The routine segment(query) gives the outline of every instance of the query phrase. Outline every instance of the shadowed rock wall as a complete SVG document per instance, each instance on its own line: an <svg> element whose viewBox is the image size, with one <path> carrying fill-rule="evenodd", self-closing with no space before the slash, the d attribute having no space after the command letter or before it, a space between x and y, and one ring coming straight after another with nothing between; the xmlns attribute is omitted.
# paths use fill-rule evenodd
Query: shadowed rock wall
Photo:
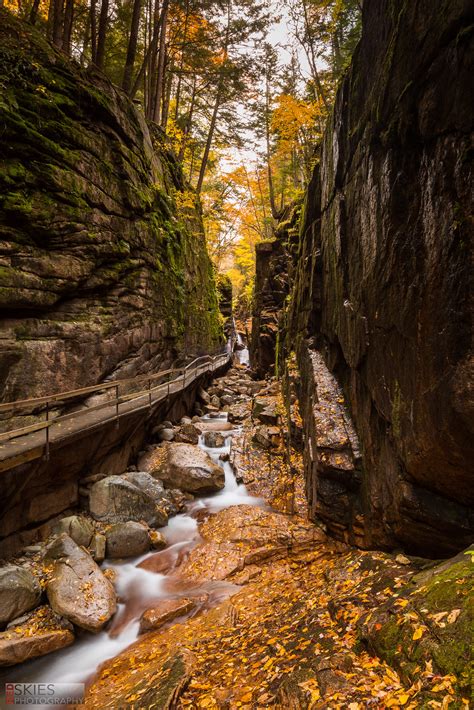
<svg viewBox="0 0 474 710"><path fill-rule="evenodd" d="M361 482L354 486L353 476L334 482L333 496L328 494L328 481L320 476L318 461L306 460L312 513L334 523L340 537L353 538L355 523L358 543L367 546L404 546L413 551L436 556L461 549L474 535L473 420L470 277L472 118L471 94L472 68L472 4L464 0L439 0L434 11L431 0L365 0L363 12L363 34L350 69L339 90L333 116L326 132L319 167L315 172L307 193L291 312L291 344L296 343L306 388L302 410L311 416L312 407L304 404L313 395L308 350L318 349L343 386L360 440L363 461ZM343 520L338 506L328 504L336 495L345 497ZM305 422L310 433L313 422Z"/></svg>
<svg viewBox="0 0 474 710"><path fill-rule="evenodd" d="M87 73L47 44L32 28L13 19L6 10L0 12L0 360L0 400L8 401L95 384L107 378L124 378L161 369L182 353L195 354L212 351L223 343L212 267L206 249L199 204L184 183L181 172L161 133L152 134L134 104L102 76Z"/></svg>

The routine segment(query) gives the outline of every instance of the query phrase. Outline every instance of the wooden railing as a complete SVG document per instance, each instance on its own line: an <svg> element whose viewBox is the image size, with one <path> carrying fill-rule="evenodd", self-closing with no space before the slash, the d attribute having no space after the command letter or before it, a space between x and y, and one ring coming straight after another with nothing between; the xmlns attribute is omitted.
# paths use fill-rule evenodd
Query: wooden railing
<svg viewBox="0 0 474 710"><path fill-rule="evenodd" d="M228 352L214 356L205 355L197 358L187 365L180 368L169 369L152 375L143 375L132 378L111 381L83 388L35 398L0 404L0 415L7 415L4 421L19 415L43 416L45 420L0 433L0 442L9 442L29 434L45 431L44 445L46 458L49 458L50 434L51 428L65 422L73 421L97 411L108 408L112 411L100 421L106 422L115 419L118 426L120 415L148 405L148 407L166 398L172 392L180 391L202 374L214 371L227 364L232 359L232 349ZM69 413L52 416L53 409L93 395L107 395L105 400ZM138 391L123 392L137 385L141 386ZM130 404L125 410L120 411L120 405ZM76 430L81 431L80 425Z"/></svg>

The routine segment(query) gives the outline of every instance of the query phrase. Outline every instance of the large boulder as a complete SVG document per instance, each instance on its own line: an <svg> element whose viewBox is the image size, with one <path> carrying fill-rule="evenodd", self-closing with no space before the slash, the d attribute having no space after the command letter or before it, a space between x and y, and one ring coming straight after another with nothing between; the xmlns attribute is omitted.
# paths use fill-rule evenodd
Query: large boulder
<svg viewBox="0 0 474 710"><path fill-rule="evenodd" d="M125 522L129 520L144 521L150 525L161 526L167 524L167 516L165 510L157 504L157 500L154 494L140 487L129 478L135 474L129 473L127 477L117 476L111 476L96 483L91 488L89 501L90 511L93 518L99 521L112 523Z"/></svg>
<svg viewBox="0 0 474 710"><path fill-rule="evenodd" d="M40 586L34 575L26 569L11 565L0 568L0 625L4 625L35 607L39 602L41 594Z"/></svg>
<svg viewBox="0 0 474 710"><path fill-rule="evenodd" d="M114 525L106 531L106 556L109 558L119 558L134 557L142 554L148 551L150 547L151 541L148 527L140 523L132 521L122 523L118 523Z"/></svg>
<svg viewBox="0 0 474 710"><path fill-rule="evenodd" d="M60 520L52 527L52 534L59 535L62 533L66 533L80 546L89 547L95 532L93 525L84 516L73 515Z"/></svg>
<svg viewBox="0 0 474 710"><path fill-rule="evenodd" d="M9 626L7 630L0 634L0 666L12 666L37 657L42 656L70 645L74 640L74 635L72 625L64 619L54 613L49 606L41 606L27 617L22 619L21 623Z"/></svg>
<svg viewBox="0 0 474 710"><path fill-rule="evenodd" d="M46 590L49 602L53 610L76 625L89 631L98 632L116 611L116 597L114 589L111 583L103 574L90 555L76 544L67 534L63 533L48 546L45 556L45 561L52 564L52 574L48 581Z"/></svg>
<svg viewBox="0 0 474 710"><path fill-rule="evenodd" d="M165 490L161 481L155 478L148 472L140 470L139 471L126 473L123 477L148 494L155 502L160 509L165 511L168 516L174 515L182 509L182 505L178 501L176 494L181 493L178 491ZM163 520L160 524L161 526L165 525L167 521Z"/></svg>
<svg viewBox="0 0 474 710"><path fill-rule="evenodd" d="M225 478L223 469L215 463L208 454L201 449L191 445L182 443L172 443L166 445L166 453L159 472L159 477L167 486L193 493L205 493L217 491L223 488L225 484Z"/></svg>

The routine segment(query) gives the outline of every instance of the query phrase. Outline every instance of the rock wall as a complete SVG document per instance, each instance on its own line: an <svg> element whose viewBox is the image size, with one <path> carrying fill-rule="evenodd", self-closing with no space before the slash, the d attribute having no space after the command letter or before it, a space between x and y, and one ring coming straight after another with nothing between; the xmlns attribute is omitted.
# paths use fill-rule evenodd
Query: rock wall
<svg viewBox="0 0 474 710"><path fill-rule="evenodd" d="M275 367L279 368L278 360L283 347L287 298L290 292L294 255L298 240L298 225L301 205L292 205L279 223L273 240L262 242L256 245L256 268L254 294L252 312L252 332L250 344L250 357L251 365L259 377L274 373Z"/></svg>
<svg viewBox="0 0 474 710"><path fill-rule="evenodd" d="M1 9L0 36L0 310L0 400L7 401L86 386L111 378L124 378L164 368L180 354L192 355L215 350L223 343L212 267L206 249L199 204L185 185L179 169L160 132L152 134L135 105L102 76L88 73L53 49L27 25L18 22Z"/></svg>
<svg viewBox="0 0 474 710"><path fill-rule="evenodd" d="M350 69L338 91L334 112L325 135L321 158L308 189L301 229L301 242L292 297L290 347L296 347L303 380L308 384L302 395L306 429L316 453L314 409L310 404L319 384L311 365L311 351L318 350L343 387L360 441L362 456L361 481L340 475L328 496L328 479L321 474L322 462L307 455L306 468L313 516L322 516L342 538L357 539L362 546L403 546L412 551L438 557L469 545L474 533L473 420L470 275L472 116L470 101L473 5L465 0L440 0L435 11L430 0L366 0L363 9L363 34ZM343 510L333 502L344 497Z"/></svg>

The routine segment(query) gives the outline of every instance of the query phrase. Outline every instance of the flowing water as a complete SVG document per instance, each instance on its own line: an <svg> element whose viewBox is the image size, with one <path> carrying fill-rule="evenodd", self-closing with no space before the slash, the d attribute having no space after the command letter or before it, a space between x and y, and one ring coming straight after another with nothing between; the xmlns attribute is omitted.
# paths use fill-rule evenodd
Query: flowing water
<svg viewBox="0 0 474 710"><path fill-rule="evenodd" d="M85 632L68 648L3 672L0 679L5 682L64 682L85 682L93 678L98 667L106 660L118 654L135 641L138 635L140 615L155 602L165 599L175 599L181 597L197 597L199 602L191 614L196 613L203 608L209 608L238 590L238 586L225 582L210 582L198 585L191 585L180 580L173 572L185 556L200 540L197 520L208 512L213 513L230 506L246 504L264 506L264 501L249 495L244 485L237 482L230 463L221 461L220 457L230 453L233 434L238 433L238 429L222 432L226 437L224 446L220 448L208 448L200 436L199 446L204 450L225 470L225 486L221 491L208 497L195 499L188 505L185 513L171 517L167 525L161 529L169 545L160 552L151 552L135 559L122 562L105 561L102 566L114 568L116 575L115 584L119 600L117 612L108 628L96 635ZM227 422L227 414L222 414L212 420Z"/></svg>

